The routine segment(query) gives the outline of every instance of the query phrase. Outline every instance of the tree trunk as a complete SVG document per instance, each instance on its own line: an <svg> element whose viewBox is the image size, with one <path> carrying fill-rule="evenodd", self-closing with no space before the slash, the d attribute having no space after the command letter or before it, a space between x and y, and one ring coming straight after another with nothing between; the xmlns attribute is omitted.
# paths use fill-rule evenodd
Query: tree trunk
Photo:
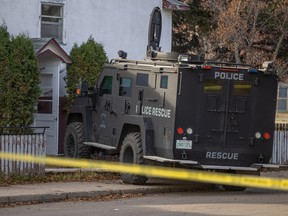
<svg viewBox="0 0 288 216"><path fill-rule="evenodd" d="M273 56L272 61L275 62L277 58L279 51L283 41L286 34L286 32L283 32L278 41L277 45L273 54Z"/></svg>
<svg viewBox="0 0 288 216"><path fill-rule="evenodd" d="M234 50L234 55L236 63L241 63L239 51L239 46L240 45L236 44Z"/></svg>

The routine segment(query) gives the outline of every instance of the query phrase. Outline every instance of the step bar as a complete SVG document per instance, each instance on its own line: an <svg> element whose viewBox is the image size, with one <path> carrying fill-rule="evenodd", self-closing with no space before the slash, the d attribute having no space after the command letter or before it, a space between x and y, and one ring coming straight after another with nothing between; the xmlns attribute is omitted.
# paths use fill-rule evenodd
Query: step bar
<svg viewBox="0 0 288 216"><path fill-rule="evenodd" d="M288 170L288 165L272 164L263 164L257 163L253 164L249 167L228 166L210 165L202 165L197 162L198 161L184 160L178 160L161 157L155 156L144 156L144 159L149 160L165 163L174 163L182 165L193 166L196 168L198 168L208 170L230 170L243 171L247 171L254 172L259 171L264 168L272 169L276 169L287 168Z"/></svg>

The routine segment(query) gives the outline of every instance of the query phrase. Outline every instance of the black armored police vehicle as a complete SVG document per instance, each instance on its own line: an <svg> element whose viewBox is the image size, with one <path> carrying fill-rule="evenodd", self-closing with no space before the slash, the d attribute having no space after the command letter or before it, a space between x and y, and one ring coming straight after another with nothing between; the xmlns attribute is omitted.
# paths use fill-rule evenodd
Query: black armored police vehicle
<svg viewBox="0 0 288 216"><path fill-rule="evenodd" d="M80 95L76 98L68 116L67 127L65 138L65 155L69 157L89 157L91 152L101 150L107 153L119 154L120 162L140 164L147 164L152 161L192 168L225 172L255 174L259 174L259 169L262 164L269 162L272 152L277 86L277 77L271 73L271 63L264 62L263 68L254 68L250 65L231 63L200 61L197 56L152 51L149 59L140 61L130 60L123 58L115 59L105 66L93 90L88 91L87 85L82 82ZM125 183L139 184L146 183L147 177L123 174L122 178Z"/></svg>

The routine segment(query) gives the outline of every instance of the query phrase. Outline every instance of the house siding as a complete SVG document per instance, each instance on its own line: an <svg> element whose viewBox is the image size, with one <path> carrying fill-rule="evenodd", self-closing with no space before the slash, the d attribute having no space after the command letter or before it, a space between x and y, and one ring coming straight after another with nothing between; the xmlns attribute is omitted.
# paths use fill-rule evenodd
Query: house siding
<svg viewBox="0 0 288 216"><path fill-rule="evenodd" d="M59 3L64 5L64 22L63 41L62 48L69 54L74 43L80 44L86 41L90 35L98 42L103 44L109 59L117 57L117 52L121 49L127 52L129 58L141 59L145 58L148 39L148 28L150 15L154 7L159 7L162 12L162 27L161 46L163 51L171 51L171 45L172 12L169 10L162 9L162 0L107 0L103 1L97 0L87 0L83 1L71 0L55 0L51 1L31 0L0 0L1 5L0 10L0 19L5 21L9 32L14 35L21 33L25 33L32 38L39 38L40 34L41 18L40 20L41 10L41 2L52 3Z"/></svg>

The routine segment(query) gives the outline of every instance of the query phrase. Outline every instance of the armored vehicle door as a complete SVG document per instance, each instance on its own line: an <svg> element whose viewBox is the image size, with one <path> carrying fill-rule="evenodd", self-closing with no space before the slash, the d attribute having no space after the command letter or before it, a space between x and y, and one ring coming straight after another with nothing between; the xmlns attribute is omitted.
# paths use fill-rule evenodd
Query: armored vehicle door
<svg viewBox="0 0 288 216"><path fill-rule="evenodd" d="M103 144L112 145L111 141L112 137L112 122L114 117L113 112L113 97L114 99L113 93L115 90L114 82L115 84L116 82L115 74L113 72L106 69L105 73L101 73L100 77L98 80L98 86L99 88L98 97L96 101L96 111L94 112L93 119L94 124L93 125L95 133L95 139L97 143Z"/></svg>
<svg viewBox="0 0 288 216"><path fill-rule="evenodd" d="M118 75L118 82L116 94L117 96L116 102L117 100L117 106L115 106L115 112L120 116L129 115L131 114L132 104L132 100L131 98L133 93L132 90L132 77L127 74L122 74L120 75L122 76Z"/></svg>

